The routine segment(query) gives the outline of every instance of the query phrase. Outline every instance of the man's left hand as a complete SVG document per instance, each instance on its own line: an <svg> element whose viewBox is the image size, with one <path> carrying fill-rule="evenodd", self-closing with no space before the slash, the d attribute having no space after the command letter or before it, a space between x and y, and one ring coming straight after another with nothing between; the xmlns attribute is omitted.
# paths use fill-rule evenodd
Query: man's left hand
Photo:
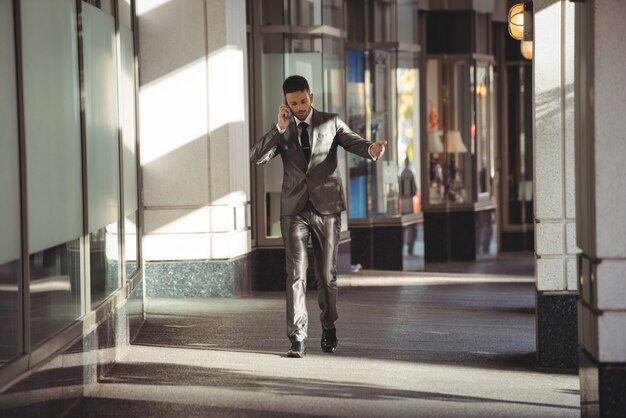
<svg viewBox="0 0 626 418"><path fill-rule="evenodd" d="M386 143L387 145L387 140L379 140L372 145L370 150L372 155L375 159L379 159L384 154Z"/></svg>

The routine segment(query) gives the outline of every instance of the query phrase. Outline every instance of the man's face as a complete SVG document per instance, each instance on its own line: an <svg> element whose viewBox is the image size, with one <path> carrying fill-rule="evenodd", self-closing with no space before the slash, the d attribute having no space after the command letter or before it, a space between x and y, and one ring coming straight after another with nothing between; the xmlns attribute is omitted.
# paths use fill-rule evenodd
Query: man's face
<svg viewBox="0 0 626 418"><path fill-rule="evenodd" d="M294 92L285 94L285 99L291 111L297 119L301 121L305 120L309 113L313 102L313 94L306 91L298 91Z"/></svg>

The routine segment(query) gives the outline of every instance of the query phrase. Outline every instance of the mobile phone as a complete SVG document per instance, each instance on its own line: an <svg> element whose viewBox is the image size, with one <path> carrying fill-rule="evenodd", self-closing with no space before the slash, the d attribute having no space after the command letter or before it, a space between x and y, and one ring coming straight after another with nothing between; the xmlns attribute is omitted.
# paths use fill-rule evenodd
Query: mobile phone
<svg viewBox="0 0 626 418"><path fill-rule="evenodd" d="M287 100L283 100L283 105L287 107L287 118L290 118L292 115L292 113L289 106L286 101Z"/></svg>

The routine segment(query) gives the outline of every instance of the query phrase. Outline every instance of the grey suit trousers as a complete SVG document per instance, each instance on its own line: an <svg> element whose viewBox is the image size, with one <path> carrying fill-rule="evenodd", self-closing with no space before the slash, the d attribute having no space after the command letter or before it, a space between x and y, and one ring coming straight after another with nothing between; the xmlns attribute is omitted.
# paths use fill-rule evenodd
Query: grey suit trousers
<svg viewBox="0 0 626 418"><path fill-rule="evenodd" d="M312 242L315 275L318 289L318 302L321 310L320 319L323 329L333 329L338 316L337 311L337 272L336 265L341 225L340 213L326 215L318 214L309 202L300 213L294 216L286 216L281 219L281 230L285 246L287 280L286 289L287 335L291 341L303 341L307 339L308 316L306 304L306 285L308 262L307 247L310 237Z"/></svg>

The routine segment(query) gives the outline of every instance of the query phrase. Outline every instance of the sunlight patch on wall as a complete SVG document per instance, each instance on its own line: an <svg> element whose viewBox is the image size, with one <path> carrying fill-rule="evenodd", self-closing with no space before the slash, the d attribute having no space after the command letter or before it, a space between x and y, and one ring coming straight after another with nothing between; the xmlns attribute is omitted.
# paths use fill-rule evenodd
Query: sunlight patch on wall
<svg viewBox="0 0 626 418"><path fill-rule="evenodd" d="M210 112L209 117L209 131L211 132L229 123L245 121L245 116L247 101L244 90L244 58L243 51L234 46L226 46L210 54L208 61L209 105Z"/></svg>
<svg viewBox="0 0 626 418"><path fill-rule="evenodd" d="M142 140L141 160L144 165L156 160L189 143L207 134L206 66L205 60L201 58L161 78L141 87L140 94L140 121Z"/></svg>
<svg viewBox="0 0 626 418"><path fill-rule="evenodd" d="M171 1L172 0L138 0L136 3L136 13L138 17L149 12Z"/></svg>
<svg viewBox="0 0 626 418"><path fill-rule="evenodd" d="M246 202L247 200L247 195L245 191L237 190L239 191L234 191L213 201L213 204L218 205L225 205L237 203Z"/></svg>

